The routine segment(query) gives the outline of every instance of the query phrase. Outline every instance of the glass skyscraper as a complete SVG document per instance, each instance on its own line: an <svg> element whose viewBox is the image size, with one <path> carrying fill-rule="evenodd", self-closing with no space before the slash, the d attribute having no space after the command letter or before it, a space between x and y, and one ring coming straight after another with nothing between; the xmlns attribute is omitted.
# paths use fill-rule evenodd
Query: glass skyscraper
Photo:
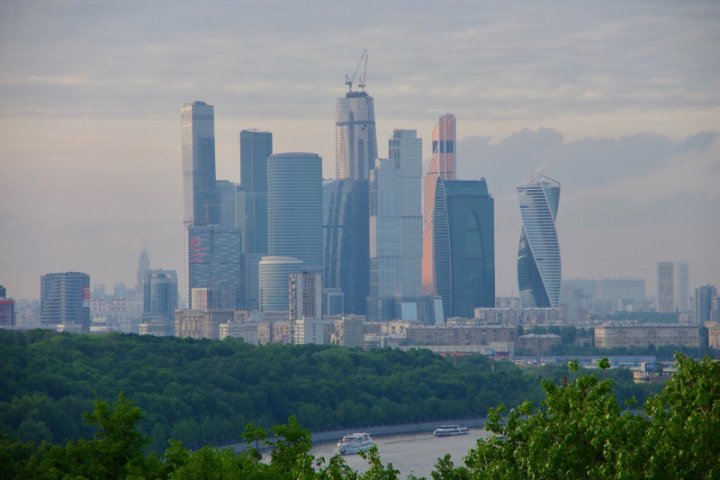
<svg viewBox="0 0 720 480"><path fill-rule="evenodd" d="M389 297L402 296L418 296L421 292L422 222L421 200L422 156L421 141L414 130L395 130L389 142L389 159L380 159L370 176L370 294L368 302L368 314L373 310L383 311L382 303ZM372 304L378 308L371 309Z"/></svg>
<svg viewBox="0 0 720 480"><path fill-rule="evenodd" d="M268 256L294 257L303 262L307 271L321 271L323 266L322 221L322 158L314 153L282 153L271 155L268 159L267 177L268 189Z"/></svg>
<svg viewBox="0 0 720 480"><path fill-rule="evenodd" d="M209 308L229 309L242 308L243 299L242 278L242 264L240 234L238 229L214 225L189 227L187 231L187 270L188 274L187 297L191 301L190 291L194 288L207 288L214 303ZM190 308L195 308L191 303Z"/></svg>
<svg viewBox="0 0 720 480"><path fill-rule="evenodd" d="M434 267L434 230L433 223L435 218L434 209L438 179L447 180L455 180L456 176L455 169L456 120L452 113L447 113L439 118L432 134L432 156L431 161L426 170L423 182L423 204L422 275L422 290L424 294L432 294L436 292Z"/></svg>
<svg viewBox="0 0 720 480"><path fill-rule="evenodd" d="M530 181L517 186L520 209L523 225L521 232L518 255L518 280L521 303L524 308L558 307L561 283L561 261L559 243L555 223L558 209L560 193L560 183L548 177L538 176Z"/></svg>
<svg viewBox="0 0 720 480"><path fill-rule="evenodd" d="M336 127L336 183L326 186L324 199L330 203L324 203L325 253L325 267L326 273L324 281L326 288L340 288L344 294L345 313L365 314L369 289L369 172L374 168L377 155L377 144L373 98L366 91L353 91L350 83L350 89L343 98L337 98L335 123Z"/></svg>
<svg viewBox="0 0 720 480"><path fill-rule="evenodd" d="M443 312L446 318L454 316L473 318L475 307L495 307L494 222L494 199L489 193L485 179L474 181L444 180L439 177L435 194L433 231L435 284L437 293L443 300Z"/></svg>
<svg viewBox="0 0 720 480"><path fill-rule="evenodd" d="M90 325L90 309L88 305L90 297L90 276L80 272L64 272L62 273L49 273L41 277L41 297L40 301L41 311L41 323L46 324L80 324L83 331L88 332Z"/></svg>
<svg viewBox="0 0 720 480"><path fill-rule="evenodd" d="M214 107L201 101L194 102L183 104L181 108L181 132L183 167L184 201L184 219L187 224L198 226L219 224L219 207L216 192L215 150L214 127Z"/></svg>

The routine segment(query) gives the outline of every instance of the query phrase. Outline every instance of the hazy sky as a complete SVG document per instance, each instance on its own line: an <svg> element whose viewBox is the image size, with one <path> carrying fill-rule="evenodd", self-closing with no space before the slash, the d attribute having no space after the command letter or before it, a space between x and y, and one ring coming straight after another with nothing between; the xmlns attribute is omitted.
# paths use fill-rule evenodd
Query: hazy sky
<svg viewBox="0 0 720 480"><path fill-rule="evenodd" d="M648 293L654 292L656 261L669 259L690 261L691 289L707 281L720 286L720 12L719 2L588 2L378 1L350 2L244 1L57 1L3 0L0 5L0 281L15 298L39 297L39 277L46 272L77 270L89 273L93 284L123 281L133 287L138 255L145 244L154 268L183 268L182 197L179 108L184 101L203 100L215 106L218 179L239 180L239 129L258 128L273 131L276 151L316 151L323 157L325 178L334 176L334 100L344 92L344 75L352 70L364 49L369 49L369 92L375 99L380 156L387 156L387 140L395 128L417 129L427 157L435 118L448 111L457 114L460 176L466 180L485 176L496 201L496 274L498 295L517 291L515 255L521 227L514 186L539 168L563 184L557 223L565 277L638 276L648 278Z"/></svg>

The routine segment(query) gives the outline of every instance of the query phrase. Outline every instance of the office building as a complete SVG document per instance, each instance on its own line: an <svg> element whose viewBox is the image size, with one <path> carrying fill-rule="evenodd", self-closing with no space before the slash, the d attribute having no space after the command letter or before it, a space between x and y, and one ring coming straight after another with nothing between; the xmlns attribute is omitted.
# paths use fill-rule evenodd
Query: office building
<svg viewBox="0 0 720 480"><path fill-rule="evenodd" d="M236 212L237 208L237 201L236 199L238 187L237 185L227 180L216 180L216 192L219 208L219 225L224 227L233 228L238 228Z"/></svg>
<svg viewBox="0 0 720 480"><path fill-rule="evenodd" d="M265 312L289 312L289 290L290 274L295 273L302 272L304 268L303 262L294 257L268 256L261 259L259 263L259 303L260 311Z"/></svg>
<svg viewBox="0 0 720 480"><path fill-rule="evenodd" d="M178 307L178 289L177 274L175 270L150 270L145 273L144 286L143 309L143 321L163 325L166 327L165 334L170 335L173 333L175 311Z"/></svg>
<svg viewBox="0 0 720 480"><path fill-rule="evenodd" d="M142 295L144 291L144 281L146 273L150 270L150 259L147 252L144 247L138 259L138 267L136 271L136 279L135 292L137 293L138 297ZM104 297L104 286L102 286L103 295ZM98 290L98 286L96 286L94 290Z"/></svg>
<svg viewBox="0 0 720 480"><path fill-rule="evenodd" d="M398 295L411 296L421 295L422 225L421 196L422 162L421 141L414 130L395 130L389 142L389 159L380 159L370 176L370 291L367 314L371 319L376 318L375 312L383 309L383 303Z"/></svg>
<svg viewBox="0 0 720 480"><path fill-rule="evenodd" d="M242 262L240 236L240 230L233 228L229 228L216 225L207 226L192 226L187 229L187 270L188 275L187 288L187 298L191 301L191 291L195 288L206 288L211 292L212 304L209 308L218 309L227 309L242 308ZM190 303L190 308L194 310L195 306Z"/></svg>
<svg viewBox="0 0 720 480"><path fill-rule="evenodd" d="M456 147L456 123L455 116L449 112L439 118L432 134L432 156L431 161L426 170L423 180L423 222L422 255L422 292L427 295L436 293L434 265L434 226L435 216L434 212L437 184L438 180L456 180Z"/></svg>
<svg viewBox="0 0 720 480"><path fill-rule="evenodd" d="M7 294L6 289L4 286L0 285L0 298L7 298Z"/></svg>
<svg viewBox="0 0 720 480"><path fill-rule="evenodd" d="M377 155L377 142L373 99L365 90L364 72L358 84L362 91L353 91L353 79L346 80L349 90L344 97L336 99L336 181L324 187L323 221L324 225L325 271L324 280L326 288L339 288L344 292L344 312L365 314L369 287L369 172L374 168Z"/></svg>
<svg viewBox="0 0 720 480"><path fill-rule="evenodd" d="M4 327L13 326L16 324L15 317L15 303L14 299L10 298L6 298L6 294L3 287L0 293L0 327Z"/></svg>
<svg viewBox="0 0 720 480"><path fill-rule="evenodd" d="M438 295L442 298L445 317L473 317L475 307L495 307L494 223L494 200L489 193L485 179L474 181L445 180L439 179L437 183L434 212L434 257L435 287Z"/></svg>
<svg viewBox="0 0 720 480"><path fill-rule="evenodd" d="M705 322L716 320L713 316L713 299L717 299L718 295L716 287L712 285L706 285L696 289L695 294L697 322L700 326ZM715 300L715 305L717 305L717 300Z"/></svg>
<svg viewBox="0 0 720 480"><path fill-rule="evenodd" d="M196 226L215 225L219 224L219 203L217 198L216 189L215 150L214 125L214 107L201 101L183 104L181 108L181 131L183 166L184 196L184 219L187 224Z"/></svg>
<svg viewBox="0 0 720 480"><path fill-rule="evenodd" d="M323 265L322 220L322 158L315 153L283 153L271 155L268 159L267 181L268 185L268 256L289 256L300 260L308 271L322 271Z"/></svg>
<svg viewBox="0 0 720 480"><path fill-rule="evenodd" d="M367 180L377 157L377 144L373 98L364 91L353 91L350 84L350 88L344 97L337 99L335 120L336 128L336 179Z"/></svg>
<svg viewBox="0 0 720 480"><path fill-rule="evenodd" d="M89 275L79 272L64 272L62 273L49 273L41 277L41 323L45 325L73 324L83 332L89 332L90 322L89 294L90 282Z"/></svg>
<svg viewBox="0 0 720 480"><path fill-rule="evenodd" d="M555 223L560 199L560 183L548 177L539 176L533 178L528 182L517 186L520 209L523 226L521 232L518 256L518 280L521 302L524 308L558 307L561 283L561 261L559 243Z"/></svg>
<svg viewBox="0 0 720 480"><path fill-rule="evenodd" d="M670 313L675 311L674 304L674 266L673 262L668 261L664 262L658 262L657 267L657 312L664 313Z"/></svg>
<svg viewBox="0 0 720 480"><path fill-rule="evenodd" d="M691 312L691 307L689 291L689 265L687 261L679 261L676 263L677 271L677 311L682 313L687 312Z"/></svg>
<svg viewBox="0 0 720 480"><path fill-rule="evenodd" d="M175 313L175 336L199 339L220 339L220 324L226 324L234 319L234 310L212 310L177 310Z"/></svg>

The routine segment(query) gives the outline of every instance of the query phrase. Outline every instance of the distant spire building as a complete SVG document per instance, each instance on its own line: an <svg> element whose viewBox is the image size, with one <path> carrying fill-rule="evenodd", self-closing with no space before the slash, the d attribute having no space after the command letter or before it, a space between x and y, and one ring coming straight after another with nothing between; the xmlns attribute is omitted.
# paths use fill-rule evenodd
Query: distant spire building
<svg viewBox="0 0 720 480"><path fill-rule="evenodd" d="M215 225L219 223L219 208L216 190L215 150L214 125L214 107L201 101L183 104L181 108L181 131L183 166L184 200L184 219L186 223L196 226Z"/></svg>
<svg viewBox="0 0 720 480"><path fill-rule="evenodd" d="M423 183L423 221L422 246L422 290L424 294L432 294L436 292L434 265L434 225L435 218L434 211L436 195L436 191L438 180L456 180L456 123L455 116L451 113L447 113L439 118L432 134L432 159L425 172Z"/></svg>
<svg viewBox="0 0 720 480"><path fill-rule="evenodd" d="M524 308L545 308L558 306L561 286L561 261L559 243L555 223L560 199L560 183L548 177L540 176L526 183L517 186L521 216L523 225L521 232L518 255L518 280L521 303Z"/></svg>

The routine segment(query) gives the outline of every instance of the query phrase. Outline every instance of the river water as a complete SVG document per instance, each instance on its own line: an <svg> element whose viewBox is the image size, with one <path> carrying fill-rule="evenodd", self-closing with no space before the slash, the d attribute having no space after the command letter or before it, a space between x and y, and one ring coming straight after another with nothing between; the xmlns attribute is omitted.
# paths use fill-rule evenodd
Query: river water
<svg viewBox="0 0 720 480"><path fill-rule="evenodd" d="M437 459L443 457L446 453L450 453L456 466L463 465L463 459L469 449L474 447L478 438L487 438L488 434L485 430L477 428L471 428L468 435L450 437L436 438L429 432L414 434L391 435L374 437L383 464L392 463L395 469L400 471L399 478L404 479L411 474L429 479ZM310 452L317 458L323 456L327 460L335 454L336 442L316 444ZM348 465L359 471L366 471L368 467L367 462L358 455L349 455L344 457Z"/></svg>

